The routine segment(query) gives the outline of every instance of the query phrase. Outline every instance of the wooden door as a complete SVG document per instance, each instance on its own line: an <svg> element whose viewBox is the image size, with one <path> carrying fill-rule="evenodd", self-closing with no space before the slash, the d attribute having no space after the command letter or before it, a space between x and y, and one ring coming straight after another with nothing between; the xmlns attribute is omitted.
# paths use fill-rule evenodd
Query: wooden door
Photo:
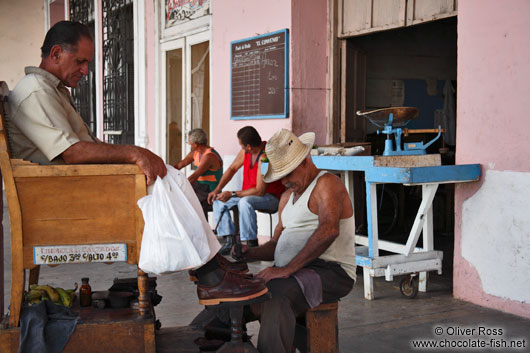
<svg viewBox="0 0 530 353"><path fill-rule="evenodd" d="M340 142L364 141L366 137L366 124L365 119L356 115L356 111L361 110L365 108L366 77L366 54L354 47L350 40L342 40L341 47L341 111Z"/></svg>
<svg viewBox="0 0 530 353"><path fill-rule="evenodd" d="M402 27L453 16L457 15L458 0L339 0L338 17L338 34L339 38L344 38L374 32Z"/></svg>

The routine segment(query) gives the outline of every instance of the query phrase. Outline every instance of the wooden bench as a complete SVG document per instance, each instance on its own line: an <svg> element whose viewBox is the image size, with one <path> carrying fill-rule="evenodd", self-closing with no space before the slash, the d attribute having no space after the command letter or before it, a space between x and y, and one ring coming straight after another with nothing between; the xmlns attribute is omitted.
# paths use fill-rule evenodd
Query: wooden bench
<svg viewBox="0 0 530 353"><path fill-rule="evenodd" d="M293 347L291 352L294 353L297 349L303 353L338 353L338 318L337 314L338 308L338 301L331 303L325 303L307 311L303 316L298 318L297 322Z"/></svg>
<svg viewBox="0 0 530 353"><path fill-rule="evenodd" d="M110 244L115 243L126 244L126 262L132 264L138 264L143 228L143 220L141 212L137 205L137 200L146 195L145 177L140 168L133 164L40 165L19 159L11 158L6 129L4 107L9 91L5 82L0 82L0 167L4 182L10 217L12 266L11 289L11 304L9 320L9 328L18 327L23 296L26 269L30 269L29 284L37 283L39 266L35 264L33 255L34 247L41 246ZM147 294L147 275L138 268L139 308L141 314L151 313Z"/></svg>

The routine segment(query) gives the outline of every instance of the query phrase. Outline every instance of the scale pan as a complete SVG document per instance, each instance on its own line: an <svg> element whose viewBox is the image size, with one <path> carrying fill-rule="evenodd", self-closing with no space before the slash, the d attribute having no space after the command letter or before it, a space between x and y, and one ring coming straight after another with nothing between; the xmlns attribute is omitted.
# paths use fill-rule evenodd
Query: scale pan
<svg viewBox="0 0 530 353"><path fill-rule="evenodd" d="M414 119L418 117L419 113L419 109L414 107L392 107L390 108L385 108L373 110L367 110L357 111L357 115L366 117L368 119L377 126L381 127L387 123L389 119L389 116L392 112L393 118L392 126L397 127L406 125L409 121Z"/></svg>

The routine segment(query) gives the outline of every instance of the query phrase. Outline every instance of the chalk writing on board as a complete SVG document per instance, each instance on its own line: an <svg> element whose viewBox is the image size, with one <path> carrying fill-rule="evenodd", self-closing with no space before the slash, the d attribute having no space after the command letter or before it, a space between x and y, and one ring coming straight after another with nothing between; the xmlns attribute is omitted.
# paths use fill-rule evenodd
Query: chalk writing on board
<svg viewBox="0 0 530 353"><path fill-rule="evenodd" d="M258 117L262 116L273 117L286 117L286 96L287 92L286 83L286 31L279 31L271 34L232 43L231 79L232 83L232 117Z"/></svg>

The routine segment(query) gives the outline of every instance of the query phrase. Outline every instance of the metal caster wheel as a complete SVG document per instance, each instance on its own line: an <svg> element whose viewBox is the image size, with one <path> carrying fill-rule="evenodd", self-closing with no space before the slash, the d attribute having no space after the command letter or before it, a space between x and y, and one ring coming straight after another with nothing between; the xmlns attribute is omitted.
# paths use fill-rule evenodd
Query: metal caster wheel
<svg viewBox="0 0 530 353"><path fill-rule="evenodd" d="M409 299L412 299L417 296L419 284L418 281L418 276L415 274L411 274L413 275L408 275L403 278L400 283L400 290L403 296L404 296Z"/></svg>

